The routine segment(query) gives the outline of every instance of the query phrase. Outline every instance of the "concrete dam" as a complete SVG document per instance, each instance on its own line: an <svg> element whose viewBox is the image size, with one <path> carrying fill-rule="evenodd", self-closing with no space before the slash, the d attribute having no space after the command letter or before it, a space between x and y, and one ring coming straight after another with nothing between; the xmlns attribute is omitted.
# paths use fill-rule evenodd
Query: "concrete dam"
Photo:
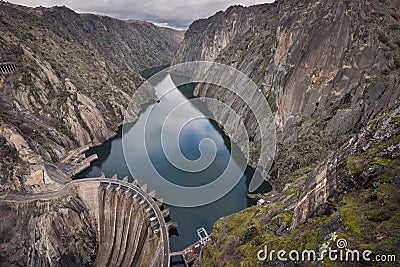
<svg viewBox="0 0 400 267"><path fill-rule="evenodd" d="M168 231L175 223L166 223L164 218L168 216L168 210L161 210L162 203L154 199L155 192L146 193L146 185L140 187L137 182L129 183L127 179L118 180L115 174L111 179L104 177L75 180L56 191L41 193L24 193L19 192L13 193L9 192L1 201L15 207L20 217L24 215L23 209L31 210L32 208L37 209L35 223L40 222L43 214L50 213L49 203L59 205L57 201L64 203L78 202L73 210L78 210L79 217L83 220L89 217L95 229L96 253L93 266L170 266L170 252ZM52 237L42 233L44 242L36 241L34 246L28 249L29 258L31 262L27 262L29 266L60 266L53 261L61 257L48 246L57 242L53 241ZM22 217L22 221L27 220Z"/></svg>

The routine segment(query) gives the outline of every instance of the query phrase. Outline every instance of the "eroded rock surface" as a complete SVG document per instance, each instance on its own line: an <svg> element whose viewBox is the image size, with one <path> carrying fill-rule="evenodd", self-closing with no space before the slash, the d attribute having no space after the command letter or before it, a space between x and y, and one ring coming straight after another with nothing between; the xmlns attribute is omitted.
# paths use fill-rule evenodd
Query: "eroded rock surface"
<svg viewBox="0 0 400 267"><path fill-rule="evenodd" d="M155 65L168 64L177 50L183 34L178 31L158 27L150 23L132 20L122 21L108 17L86 14L78 14L65 7L43 8L29 8L2 2L0 6L0 31L1 35L0 62L15 62L17 69L14 73L0 75L0 137L14 153L2 151L1 189L11 188L22 188L24 184L31 185L46 181L46 171L44 167L35 167L47 163L52 164L67 156L69 151L87 145L92 146L97 145L112 137L123 120L126 108L133 94L144 80L137 72ZM22 168L15 166L10 171L6 158L11 156L18 156L13 161L31 166ZM151 88L146 92L142 92L142 104L156 96ZM135 119L140 110L140 106L131 113L131 120ZM58 182L66 179L59 177Z"/></svg>
<svg viewBox="0 0 400 267"><path fill-rule="evenodd" d="M164 215L160 210L157 203L144 191L137 186L127 182L102 177L98 178L74 180L58 190L50 192L29 193L17 191L9 191L0 203L0 227L1 231L0 254L1 266L168 266L169 260L169 240L167 227L164 220Z"/></svg>
<svg viewBox="0 0 400 267"><path fill-rule="evenodd" d="M285 176L296 169L309 166L322 160L332 149L336 148L384 109L390 107L397 101L400 93L398 75L400 66L398 16L397 8L399 4L395 1L368 1L364 2L338 1L279 1L275 3L248 7L234 6L207 19L194 22L186 33L185 38L173 62L178 63L195 60L211 60L233 66L253 79L267 98L276 116L279 143L275 166L272 172L263 174L276 186L283 188L285 181ZM226 90L210 85L200 85L196 90L197 95L217 98L228 103L238 102L236 95ZM256 148L261 146L255 120L250 111L240 104L235 108L246 123L247 128ZM259 149L255 149L251 161L255 166Z"/></svg>
<svg viewBox="0 0 400 267"><path fill-rule="evenodd" d="M264 266L254 255L267 244L269 249L314 249L318 252L322 246L333 246L332 236L334 232L351 243L351 248L370 249L377 253L399 254L398 246L393 245L399 236L397 217L399 198L399 123L398 116L400 89L399 79L400 69L400 3L396 1L337 1L283 0L272 3L248 7L234 6L207 19L194 22L185 34L185 38L173 62L178 63L195 60L211 60L237 68L254 80L267 99L275 116L278 139L277 152L272 170L263 170L263 175L275 188L270 194L254 196L265 200L263 206L256 206L218 221L213 230L214 242L202 252L202 259L196 264L202 266L216 266L237 265L239 261L244 266ZM196 95L216 98L226 103L234 103L233 107L244 121L252 144L250 163L255 166L262 146L254 116L235 94L209 84L199 84L195 91ZM235 134L227 131L236 126L223 127L235 142ZM274 261L275 266L285 266L284 262ZM210 107L211 112L218 113L218 109ZM225 123L234 121L227 117Z"/></svg>
<svg viewBox="0 0 400 267"><path fill-rule="evenodd" d="M123 121L127 106L134 93L139 93L129 112L129 120L134 121L146 102L156 98L154 89L147 87L139 92L137 88L144 82L138 71L151 67L168 64L177 50L182 38L182 32L156 26L150 23L133 20L123 21L104 16L77 13L65 7L42 8L29 8L2 1L0 5L0 63L12 61L12 69L0 72L0 198L4 198L11 192L23 199L29 196L34 198L26 201L0 201L0 266L92 266L99 255L105 255L110 267L119 261L125 266L160 265L165 250L158 249L159 240L149 228L151 215L142 219L144 210L137 204L130 214L130 204L118 204L118 201L108 203L112 209L127 207L127 214L142 221L121 221L126 214L117 214L120 228L131 231L134 236L123 235L114 229L114 233L129 242L119 242L113 247L104 249L110 254L99 254L98 248L102 241L97 226L103 225L93 212L100 203L90 206L89 198L98 194L98 186L84 195L76 191L64 192L62 187L71 181L71 167L81 167L89 163L82 156L83 150L101 143L113 136ZM129 255L124 258L114 258L125 248L123 244L129 244ZM112 231L112 222L109 217L107 230ZM111 243L114 238L111 234L105 242ZM148 234L153 241L145 243ZM57 197L48 197L61 191ZM98 267L108 264L100 261ZM135 226L141 226L137 234ZM117 197L114 191L112 198Z"/></svg>

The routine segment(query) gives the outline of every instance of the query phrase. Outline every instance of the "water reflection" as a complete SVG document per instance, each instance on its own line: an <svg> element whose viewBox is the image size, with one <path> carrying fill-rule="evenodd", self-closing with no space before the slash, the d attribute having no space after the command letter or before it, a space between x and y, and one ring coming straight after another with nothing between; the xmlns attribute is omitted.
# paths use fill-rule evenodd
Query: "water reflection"
<svg viewBox="0 0 400 267"><path fill-rule="evenodd" d="M135 165L133 176L140 177L140 181L145 181L151 173L146 166L144 160L144 153L135 144L135 140L140 140L146 121L150 122L146 128L146 138L150 138L146 144L146 149L152 163L161 174L170 181L179 185L190 186L196 186L206 184L212 181L222 173L226 167L230 158L230 141L214 124L204 117L203 108L189 104L184 105L168 119L169 123L165 125L163 130L167 136L167 140L176 140L175 128L181 121L191 117L199 117L184 126L179 136L179 150L173 151L172 155L182 153L187 159L194 160L200 158L199 142L205 138L212 139L216 147L215 158L210 166L199 172L195 173L183 171L173 166L167 158L163 150L160 137L163 124L170 111L180 104L186 101L193 91L193 85L189 85L179 89L184 90L184 94L176 88L164 96L165 88L173 88L174 84L170 76L165 76L155 88L160 101L151 105L142 113L137 121L123 133L121 127L117 135L100 146L90 150L88 154L98 153L99 159L88 169L78 177L91 177L100 175L102 170L108 177L116 173L120 176L128 175L132 179L125 161L122 149L122 135L129 140L131 149L124 152L129 154L129 159L134 161ZM248 181L254 171L249 167L237 185L226 195L217 201L205 206L190 208L184 208L172 206L165 204L165 208L170 208L170 218L179 224L178 230L175 235L171 236L171 249L176 251L184 248L197 240L196 229L204 227L210 232L215 221L219 218L239 211L254 203L246 197ZM265 191L270 190L269 185L265 184L260 190ZM178 149L175 145L167 142L170 149ZM203 152L213 157L210 149ZM239 166L236 172L240 172Z"/></svg>

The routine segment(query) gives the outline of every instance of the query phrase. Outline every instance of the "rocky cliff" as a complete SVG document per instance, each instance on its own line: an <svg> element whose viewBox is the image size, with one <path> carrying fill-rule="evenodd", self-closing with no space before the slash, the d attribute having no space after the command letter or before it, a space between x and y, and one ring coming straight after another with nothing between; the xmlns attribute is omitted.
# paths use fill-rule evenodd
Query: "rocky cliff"
<svg viewBox="0 0 400 267"><path fill-rule="evenodd" d="M194 22L186 33L185 38L173 62L174 64L194 60L210 60L230 65L242 71L254 80L269 100L271 108L276 112L277 129L279 133L280 146L277 161L282 161L270 179L275 180L277 186L283 174L282 164L290 171L294 168L310 165L319 155L326 156L327 151L323 145L314 146L312 151L297 157L286 157L294 145L306 141L315 144L321 144L321 138L326 144L339 142L338 138L356 131L386 107L393 105L399 95L397 75L399 64L398 15L396 9L396 2L384 4L379 2L355 3L340 1L280 1L273 4L259 5L247 8L239 6L230 7L226 12L220 12L208 19ZM228 92L211 86L202 86L197 89L197 94L220 98ZM246 113L241 116L246 119L252 115ZM250 135L258 136L255 130Z"/></svg>
<svg viewBox="0 0 400 267"><path fill-rule="evenodd" d="M0 261L2 266L91 266L95 260L97 248L96 245L96 227L94 219L90 215L88 209L84 202L76 196L77 195L72 193L50 201L39 200L23 203L0 203L1 220Z"/></svg>
<svg viewBox="0 0 400 267"><path fill-rule="evenodd" d="M169 266L169 241L167 226L164 220L164 215L159 208L160 203L156 202L144 191L135 184L128 183L127 178L123 181L117 179L116 175L111 178L102 177L73 180L58 191L36 193L28 192L8 192L0 203L1 225L0 240L0 260L1 266L127 266Z"/></svg>
<svg viewBox="0 0 400 267"><path fill-rule="evenodd" d="M338 231L353 242L354 247L368 244L377 250L398 252L398 248L389 245L381 240L381 236L388 237L391 230L398 239L398 224L393 225L398 209L384 210L378 208L385 200L392 208L398 204L398 134L395 130L399 125L397 110L400 93L399 77L400 69L400 3L396 1L348 1L282 0L274 3L248 7L234 6L207 19L196 21L189 28L174 60L174 64L195 60L211 60L235 67L253 79L267 99L275 115L278 138L277 154L272 169L263 173L277 191L266 196L258 196L270 201L266 208L255 207L217 222L214 233L217 241L204 253L202 264L223 266L241 261L246 266L261 265L254 255L265 244L280 245L284 244L312 248L322 244L328 232ZM250 157L250 163L256 165L259 154L260 142L259 131L253 127L254 117L247 109L238 108L240 115L246 123L255 150ZM196 89L195 94L234 102L236 95L216 86L200 84ZM341 220L339 228L318 232L327 223ZM386 192L372 200L364 200L359 194L380 194L381 190ZM360 226L365 225L363 219L378 229L370 239L361 237L370 234L374 228ZM370 208L377 214L371 216L363 214ZM296 237L303 242L293 242ZM352 208L356 214L349 213Z"/></svg>
<svg viewBox="0 0 400 267"><path fill-rule="evenodd" d="M135 20L123 21L104 16L77 13L65 7L41 8L31 8L0 2L0 62L2 69L0 76L0 140L2 144L0 168L1 180L1 188L23 189L25 185L54 182L64 182L68 180L55 163L66 156L69 151L85 145L96 145L113 136L118 125L122 122L125 109L134 91L143 82L143 78L137 73L141 70L156 65L168 64L177 50L182 37L182 32L158 27L150 23ZM153 98L154 92L144 92L144 98ZM8 72L7 63L17 67Z"/></svg>
<svg viewBox="0 0 400 267"><path fill-rule="evenodd" d="M114 135L118 126L122 123L126 107L131 97L144 80L139 74L140 70L155 66L168 64L177 50L183 36L181 32L156 26L150 23L132 20L122 21L108 17L88 14L78 14L66 7L41 8L31 8L0 2L0 216L0 266L92 266L97 258L110 255L98 253L99 244L103 247L98 228L103 222L93 215L93 207L88 206L87 200L96 195L98 186L80 195L73 190L69 192L59 191L69 181L72 165L88 164L80 155L87 147L99 144ZM108 249L121 257L128 258L128 262L139 262L124 265L140 265L142 261L159 262L160 256L155 255L157 239L139 248L131 246L128 256L124 257L124 246ZM129 113L133 121L143 105L156 96L149 87L141 92L138 102ZM26 201L4 201L11 192L18 199L26 197ZM143 244L142 234L137 234L133 242ZM122 220L125 216L119 215L122 227L129 224ZM109 226L110 240L114 240L113 229ZM48 198L53 192L61 192L58 197ZM137 224L132 224L130 232L135 233ZM145 219L142 224L150 224Z"/></svg>

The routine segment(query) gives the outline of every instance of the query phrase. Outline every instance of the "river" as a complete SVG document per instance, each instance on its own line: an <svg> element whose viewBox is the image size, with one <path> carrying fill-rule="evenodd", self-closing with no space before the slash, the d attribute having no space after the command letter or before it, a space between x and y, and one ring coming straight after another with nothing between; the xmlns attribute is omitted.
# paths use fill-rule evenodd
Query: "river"
<svg viewBox="0 0 400 267"><path fill-rule="evenodd" d="M100 145L89 150L87 156L96 153L99 159L93 163L91 167L79 174L76 178L97 177L103 172L109 177L115 174L119 177L128 176L132 178L124 158L122 136L134 144L139 138L142 133L142 125L148 120L148 125L145 131L149 131L148 136L152 136L151 148L148 149L148 155L152 163L159 172L170 181L180 185L189 186L196 186L209 183L221 173L227 165L230 158L230 150L231 144L228 137L211 121L206 118L197 119L186 125L181 132L179 138L179 147L184 156L191 160L197 159L200 155L198 147L200 141L206 138L212 139L216 146L217 150L215 158L211 165L205 169L196 173L182 171L171 164L163 153L160 138L164 121L161 116L168 113L175 107L190 99L195 85L187 85L183 88L176 88L163 97L160 101L149 106L140 115L137 121L126 130L120 127L116 136ZM213 203L198 207L184 208L164 204L164 208L170 208L170 220L178 223L178 229L171 232L171 251L179 251L198 240L196 229L203 227L210 233L215 222L220 218L242 210L251 205L256 204L246 196L248 183L254 172L251 167L247 167L246 171L236 186L226 195ZM175 83L168 74L154 87L158 96L164 93L163 89ZM140 166L145 155L139 150L132 149L124 153L130 153L129 160L135 160L136 166ZM199 117L203 114L200 108L193 105L186 105L184 109L185 116ZM147 168L136 168L133 176L141 178L139 183L145 183L146 176L151 174ZM265 182L257 192L266 192L271 189L269 184ZM176 113L174 118L167 120L179 122L182 117ZM144 77L151 75L155 71L141 72ZM176 136L166 136L172 140L176 140Z"/></svg>

